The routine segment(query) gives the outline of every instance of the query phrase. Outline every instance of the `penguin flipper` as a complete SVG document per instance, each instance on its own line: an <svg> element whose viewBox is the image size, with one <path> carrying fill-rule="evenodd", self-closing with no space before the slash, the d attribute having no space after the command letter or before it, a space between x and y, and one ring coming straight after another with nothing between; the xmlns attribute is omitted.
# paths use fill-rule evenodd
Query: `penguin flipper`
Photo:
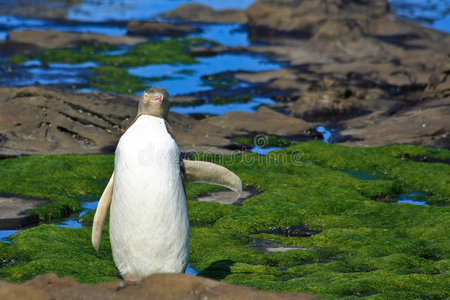
<svg viewBox="0 0 450 300"><path fill-rule="evenodd" d="M239 177L235 174L226 168L222 166L213 163L201 161L183 160L184 170L184 182L204 182L223 186L228 188L238 193L242 193L242 183Z"/></svg>
<svg viewBox="0 0 450 300"><path fill-rule="evenodd" d="M94 216L92 228L92 232L91 241L93 246L96 251L98 251L101 239L102 229L109 209L112 201L113 189L113 181L114 173L113 173L100 199Z"/></svg>

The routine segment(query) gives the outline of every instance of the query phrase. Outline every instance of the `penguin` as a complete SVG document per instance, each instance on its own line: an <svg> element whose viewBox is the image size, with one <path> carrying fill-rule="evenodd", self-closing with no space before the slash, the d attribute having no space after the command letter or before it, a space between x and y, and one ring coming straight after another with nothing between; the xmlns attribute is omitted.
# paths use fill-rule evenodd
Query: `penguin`
<svg viewBox="0 0 450 300"><path fill-rule="evenodd" d="M188 262L189 248L189 223L184 182L206 182L221 185L240 193L243 189L239 177L224 167L212 163L199 161L182 160L170 126L167 121L169 110L169 96L167 91L160 87L153 87L145 90L139 102L137 117L121 137L116 148L113 173L100 199L94 218L92 232L92 245L98 251L102 229L108 210L110 210L110 242L114 261L125 281L139 281L144 277L157 273L181 273L185 271Z"/></svg>

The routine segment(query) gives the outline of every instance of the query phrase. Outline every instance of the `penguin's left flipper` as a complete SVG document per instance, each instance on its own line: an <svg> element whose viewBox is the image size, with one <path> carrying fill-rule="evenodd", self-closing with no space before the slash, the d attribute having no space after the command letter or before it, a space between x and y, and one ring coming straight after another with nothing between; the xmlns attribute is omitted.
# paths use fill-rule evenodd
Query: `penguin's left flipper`
<svg viewBox="0 0 450 300"><path fill-rule="evenodd" d="M98 251L100 243L102 231L103 226L109 209L111 205L113 192L113 181L114 173L113 173L99 201L93 221L91 241L93 246L96 251Z"/></svg>
<svg viewBox="0 0 450 300"><path fill-rule="evenodd" d="M242 183L239 177L235 174L226 168L222 166L213 163L202 161L182 160L182 170L184 167L184 182L202 182L214 184L223 186L228 188L238 193L242 193Z"/></svg>

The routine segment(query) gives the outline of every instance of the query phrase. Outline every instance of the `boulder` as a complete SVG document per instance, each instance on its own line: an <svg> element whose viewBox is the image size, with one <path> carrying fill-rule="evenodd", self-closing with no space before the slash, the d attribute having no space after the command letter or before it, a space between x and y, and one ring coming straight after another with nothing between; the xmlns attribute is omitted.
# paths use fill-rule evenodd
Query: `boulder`
<svg viewBox="0 0 450 300"><path fill-rule="evenodd" d="M231 9L221 10L214 10L210 7L199 4L192 3L181 5L174 10L160 15L161 17L169 19L177 19L185 21L193 22L216 23L233 23L244 24L248 21L245 12L245 11Z"/></svg>
<svg viewBox="0 0 450 300"><path fill-rule="evenodd" d="M64 32L48 30L43 31L29 30L20 30L17 31L8 32L7 43L19 43L31 45L38 49L43 50L48 49L67 48L78 47L84 45L97 45L101 44L120 45L133 45L145 42L148 40L142 37L120 36L112 36L100 34Z"/></svg>
<svg viewBox="0 0 450 300"><path fill-rule="evenodd" d="M450 54L443 59L437 63L434 72L430 76L427 86L425 90L425 97L430 98L434 97L437 98L444 98L450 96Z"/></svg>
<svg viewBox="0 0 450 300"><path fill-rule="evenodd" d="M127 23L127 35L149 36L153 36L157 35L166 36L178 37L187 35L196 31L194 27L184 24L179 24L163 22L151 21L131 21Z"/></svg>

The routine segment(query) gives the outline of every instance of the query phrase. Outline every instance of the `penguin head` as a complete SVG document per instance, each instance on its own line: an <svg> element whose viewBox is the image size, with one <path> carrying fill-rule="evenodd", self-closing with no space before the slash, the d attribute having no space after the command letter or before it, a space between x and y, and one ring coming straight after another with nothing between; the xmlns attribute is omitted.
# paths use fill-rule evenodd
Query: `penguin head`
<svg viewBox="0 0 450 300"><path fill-rule="evenodd" d="M140 100L138 110L138 116L143 115L149 115L162 118L167 119L168 114L169 110L169 95L166 89L159 87L152 87L146 89L143 94L142 98Z"/></svg>

